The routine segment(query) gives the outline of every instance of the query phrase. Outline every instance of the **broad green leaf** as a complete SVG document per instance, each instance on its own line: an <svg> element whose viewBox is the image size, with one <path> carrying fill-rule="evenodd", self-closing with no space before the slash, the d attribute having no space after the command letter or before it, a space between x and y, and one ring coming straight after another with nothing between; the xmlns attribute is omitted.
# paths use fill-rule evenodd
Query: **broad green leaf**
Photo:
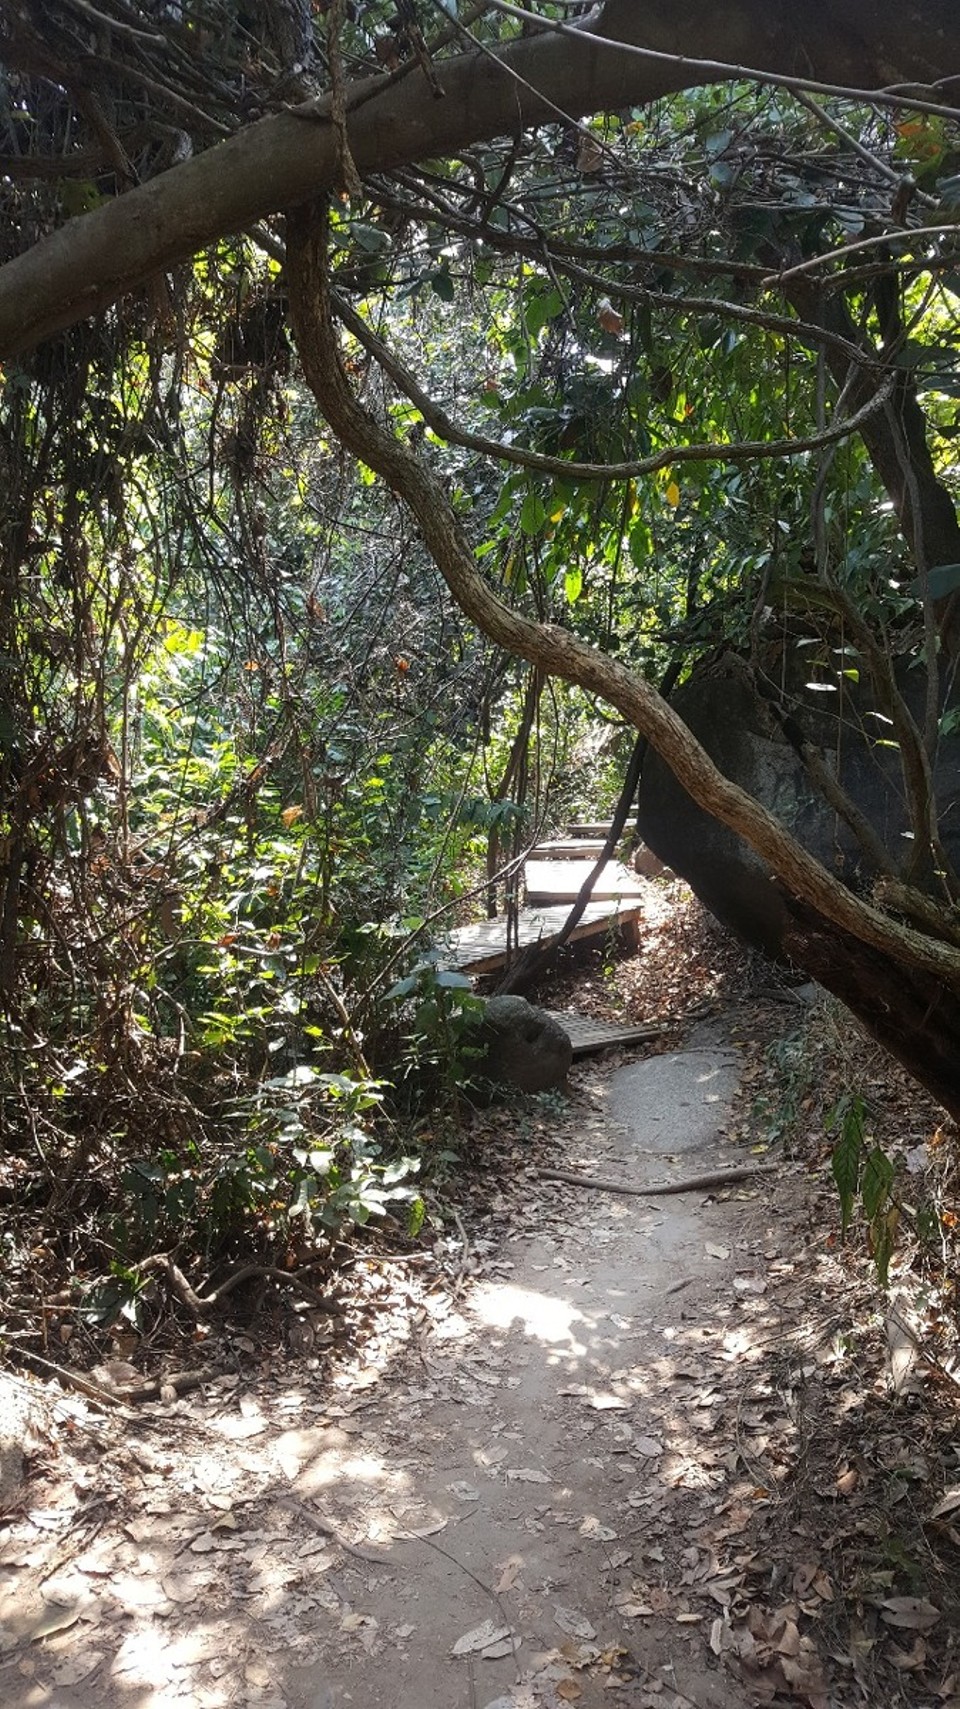
<svg viewBox="0 0 960 1709"><path fill-rule="evenodd" d="M864 1166L861 1190L864 1208L868 1217L873 1220L888 1199L894 1178L894 1167L888 1156L879 1146L875 1146L868 1155Z"/></svg>
<svg viewBox="0 0 960 1709"><path fill-rule="evenodd" d="M530 489L525 496L520 515L520 526L523 532L530 536L539 534L543 529L547 519L546 509L540 494L534 489Z"/></svg>
<svg viewBox="0 0 960 1709"><path fill-rule="evenodd" d="M840 1200L841 1216L841 1235L845 1237L851 1222L856 1193L859 1184L865 1110L862 1101L857 1098L852 1101L841 1114L839 1107L835 1114L841 1121L841 1135L832 1153L831 1167Z"/></svg>
<svg viewBox="0 0 960 1709"><path fill-rule="evenodd" d="M443 301L448 303L453 302L455 295L455 288L453 280L448 269L441 269L430 275L430 284L436 295Z"/></svg>
<svg viewBox="0 0 960 1709"><path fill-rule="evenodd" d="M960 563L938 565L930 569L927 578L927 587L929 599L940 601L960 588ZM917 578L911 584L911 590L922 596L922 580Z"/></svg>
<svg viewBox="0 0 960 1709"><path fill-rule="evenodd" d="M895 1245L895 1240L900 1214L899 1206L891 1205L884 1211L880 1212L870 1225L871 1249L881 1286L886 1287L889 1279L889 1268Z"/></svg>

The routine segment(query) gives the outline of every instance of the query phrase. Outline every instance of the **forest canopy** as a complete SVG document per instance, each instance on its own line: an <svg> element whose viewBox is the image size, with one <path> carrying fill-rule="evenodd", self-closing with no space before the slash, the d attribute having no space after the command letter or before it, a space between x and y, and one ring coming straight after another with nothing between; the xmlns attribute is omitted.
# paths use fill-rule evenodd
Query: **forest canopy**
<svg viewBox="0 0 960 1709"><path fill-rule="evenodd" d="M387 4L0 0L0 505L0 992L6 1132L24 1157L39 1154L55 1201L78 1179L110 1205L114 1262L140 1257L176 1229L215 1243L253 1213L280 1238L303 1216L328 1230L398 1207L418 1226L416 1123L457 1095L473 997L435 958L445 930L514 882L521 851L574 810L611 807L637 738L777 893L784 955L837 993L954 1115L960 1111L960 1025L955 660L959 636L960 22L948 0L799 7L759 0L721 6ZM758 789L685 714L682 694L724 663L763 735L821 798L833 828L826 852L773 791ZM897 808L871 813L844 768L853 748Z"/></svg>

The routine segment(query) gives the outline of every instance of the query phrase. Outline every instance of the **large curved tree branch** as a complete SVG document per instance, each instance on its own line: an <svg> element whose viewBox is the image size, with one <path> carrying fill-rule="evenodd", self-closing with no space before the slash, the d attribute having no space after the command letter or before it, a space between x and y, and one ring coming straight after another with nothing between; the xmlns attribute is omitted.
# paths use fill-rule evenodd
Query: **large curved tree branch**
<svg viewBox="0 0 960 1709"><path fill-rule="evenodd" d="M372 78L349 89L347 129L350 152L359 172L389 171L416 160L453 154L470 144L554 120L558 109L575 116L647 102L708 80L703 61L863 88L933 84L960 76L960 16L952 0L809 0L801 7L792 0L677 0L669 7L642 6L635 0L607 0L590 27L563 36L539 34L510 43L496 55L467 53L438 64L445 99L427 98L422 75ZM270 214L305 201L337 183L342 147L323 102L271 115L93 212L71 221L0 270L0 358L13 356L115 301L222 236L242 230ZM617 41L647 48L664 58L648 59L617 51Z"/></svg>
<svg viewBox="0 0 960 1709"><path fill-rule="evenodd" d="M960 991L960 950L900 924L848 891L796 842L774 816L721 773L680 718L644 679L563 628L529 619L508 606L486 582L442 485L424 460L380 424L356 399L343 369L332 310L327 262L326 208L316 204L293 213L288 220L287 263L291 311L305 377L334 433L351 452L380 474L408 504L420 526L425 543L459 606L485 634L505 649L597 695L616 707L651 742L698 805L739 834L767 863L784 887L830 922L881 953L933 975Z"/></svg>
<svg viewBox="0 0 960 1709"><path fill-rule="evenodd" d="M642 458L620 462L592 463L546 454L515 443L497 440L458 426L349 304L335 294L332 298L338 317L401 392L414 404L428 426L443 440L494 459L567 479L608 481L629 479L687 462L715 462L738 465L767 460L783 460L845 441L888 402L897 376L879 376L876 390L852 416L838 411L840 418L817 433L804 437L671 444Z"/></svg>

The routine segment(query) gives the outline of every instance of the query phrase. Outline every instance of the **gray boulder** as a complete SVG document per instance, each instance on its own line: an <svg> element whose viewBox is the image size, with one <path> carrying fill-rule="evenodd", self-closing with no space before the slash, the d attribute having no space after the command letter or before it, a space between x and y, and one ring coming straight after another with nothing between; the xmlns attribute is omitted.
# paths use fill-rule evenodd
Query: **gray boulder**
<svg viewBox="0 0 960 1709"><path fill-rule="evenodd" d="M725 774L765 805L826 868L854 888L867 891L875 875L856 838L816 788L784 726L740 659L728 653L700 671L678 690L671 703ZM659 756L651 751L644 773L638 822L644 841L675 871L685 878L707 907L742 938L776 958L784 954L784 942L795 924L789 902L762 859L741 839L697 806ZM910 848L898 751L877 740L876 710L866 687L848 685L840 669L822 673L825 681L811 684L809 655L799 650L785 653L787 683L780 710L801 729L896 860ZM960 744L953 738L940 742L935 765L942 841L955 862L960 858ZM901 669L898 684L922 721L922 682ZM780 681L784 660L768 670L768 680Z"/></svg>
<svg viewBox="0 0 960 1709"><path fill-rule="evenodd" d="M568 1034L550 1014L517 995L500 995L488 1000L479 1028L479 1039L484 1055L477 1066L491 1080L531 1093L553 1089L564 1083L572 1060L572 1046Z"/></svg>

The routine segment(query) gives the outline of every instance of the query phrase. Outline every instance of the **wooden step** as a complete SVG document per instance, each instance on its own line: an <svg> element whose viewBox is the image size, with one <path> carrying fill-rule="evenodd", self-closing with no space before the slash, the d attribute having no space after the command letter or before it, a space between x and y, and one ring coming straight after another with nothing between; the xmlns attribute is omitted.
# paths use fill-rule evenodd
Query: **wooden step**
<svg viewBox="0 0 960 1709"><path fill-rule="evenodd" d="M601 1050L644 1042L660 1036L666 1031L666 1027L654 1023L625 1025L600 1021L591 1017L563 1011L546 1011L557 1021L570 1037L574 1058L597 1053Z"/></svg>
<svg viewBox="0 0 960 1709"><path fill-rule="evenodd" d="M451 934L451 947L444 959L446 964L462 972L479 976L496 971L507 964L507 923L504 917L459 928ZM639 923L644 910L636 902L627 901L619 906L614 902L593 900L588 906L569 941L578 942L593 939L600 941L614 933L623 935L631 948L636 948L639 940ZM570 912L569 903L547 907L528 907L521 911L518 920L518 945L521 950L542 942L545 946L558 936L565 925Z"/></svg>
<svg viewBox="0 0 960 1709"><path fill-rule="evenodd" d="M530 861L525 864L524 873L528 905L547 905L575 901L595 864L588 860L570 861ZM645 881L618 862L610 861L605 864L595 882L591 894L592 903L613 900L637 900L645 894Z"/></svg>
<svg viewBox="0 0 960 1709"><path fill-rule="evenodd" d="M604 844L603 839L569 838L562 838L545 841L537 845L531 850L530 859L534 861L547 860L598 859L603 852Z"/></svg>
<svg viewBox="0 0 960 1709"><path fill-rule="evenodd" d="M577 820L568 824L565 834L571 838L605 839L612 827L612 820L598 821ZM622 836L632 835L636 829L635 819L628 819L623 829Z"/></svg>

